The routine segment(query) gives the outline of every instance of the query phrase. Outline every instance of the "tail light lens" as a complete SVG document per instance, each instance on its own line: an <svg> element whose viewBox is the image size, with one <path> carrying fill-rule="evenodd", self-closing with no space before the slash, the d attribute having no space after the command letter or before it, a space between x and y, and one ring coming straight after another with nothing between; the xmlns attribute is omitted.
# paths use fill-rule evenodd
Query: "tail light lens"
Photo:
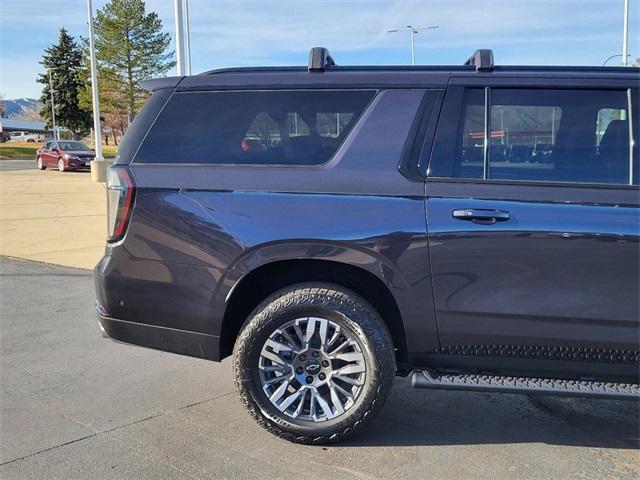
<svg viewBox="0 0 640 480"><path fill-rule="evenodd" d="M126 168L120 167L109 167L107 175L107 197L108 203L107 208L108 230L107 242L114 242L119 240L123 237L132 213L132 209L134 200L135 188L132 177Z"/></svg>

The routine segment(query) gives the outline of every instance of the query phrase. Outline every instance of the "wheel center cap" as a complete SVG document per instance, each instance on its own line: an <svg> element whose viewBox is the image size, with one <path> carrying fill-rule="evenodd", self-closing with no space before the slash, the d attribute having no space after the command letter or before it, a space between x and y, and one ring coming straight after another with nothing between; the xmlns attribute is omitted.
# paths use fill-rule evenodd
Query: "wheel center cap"
<svg viewBox="0 0 640 480"><path fill-rule="evenodd" d="M305 369L306 373L313 375L319 373L321 367L320 363L316 360L308 360L305 365Z"/></svg>

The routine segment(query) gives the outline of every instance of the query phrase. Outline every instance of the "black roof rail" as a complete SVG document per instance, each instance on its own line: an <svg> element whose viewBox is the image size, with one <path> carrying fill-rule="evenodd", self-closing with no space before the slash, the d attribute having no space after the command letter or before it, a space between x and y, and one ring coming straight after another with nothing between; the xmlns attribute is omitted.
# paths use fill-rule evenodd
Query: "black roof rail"
<svg viewBox="0 0 640 480"><path fill-rule="evenodd" d="M465 63L464 65L468 65L475 66L477 71L492 71L494 68L494 62L493 53L491 49L477 49L474 53Z"/></svg>
<svg viewBox="0 0 640 480"><path fill-rule="evenodd" d="M310 51L309 55L308 66L308 72L324 72L327 67L331 67L336 65L336 64L329 52L328 48L320 47L313 47Z"/></svg>

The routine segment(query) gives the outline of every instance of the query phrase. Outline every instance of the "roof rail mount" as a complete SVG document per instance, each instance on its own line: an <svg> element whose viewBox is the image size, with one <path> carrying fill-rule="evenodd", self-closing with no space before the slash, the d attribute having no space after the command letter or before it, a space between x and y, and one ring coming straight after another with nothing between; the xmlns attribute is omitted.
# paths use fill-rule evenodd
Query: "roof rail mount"
<svg viewBox="0 0 640 480"><path fill-rule="evenodd" d="M474 53L465 63L465 65L471 65L476 67L476 71L492 71L494 67L494 62L493 53L491 49L477 49Z"/></svg>
<svg viewBox="0 0 640 480"><path fill-rule="evenodd" d="M329 52L328 48L320 47L313 47L310 51L308 63L308 72L324 72L327 67L331 67L336 65L336 64Z"/></svg>

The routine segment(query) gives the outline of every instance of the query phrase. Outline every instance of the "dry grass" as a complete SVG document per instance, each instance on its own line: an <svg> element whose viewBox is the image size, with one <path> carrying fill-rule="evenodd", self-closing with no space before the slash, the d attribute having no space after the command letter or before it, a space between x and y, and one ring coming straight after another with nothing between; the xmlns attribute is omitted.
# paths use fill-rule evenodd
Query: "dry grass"
<svg viewBox="0 0 640 480"><path fill-rule="evenodd" d="M42 143L21 143L7 142L5 143L0 143L0 159L35 159L36 155L36 150L42 146ZM106 158L111 158L115 157L117 147L109 145L111 146L103 146L103 156Z"/></svg>

